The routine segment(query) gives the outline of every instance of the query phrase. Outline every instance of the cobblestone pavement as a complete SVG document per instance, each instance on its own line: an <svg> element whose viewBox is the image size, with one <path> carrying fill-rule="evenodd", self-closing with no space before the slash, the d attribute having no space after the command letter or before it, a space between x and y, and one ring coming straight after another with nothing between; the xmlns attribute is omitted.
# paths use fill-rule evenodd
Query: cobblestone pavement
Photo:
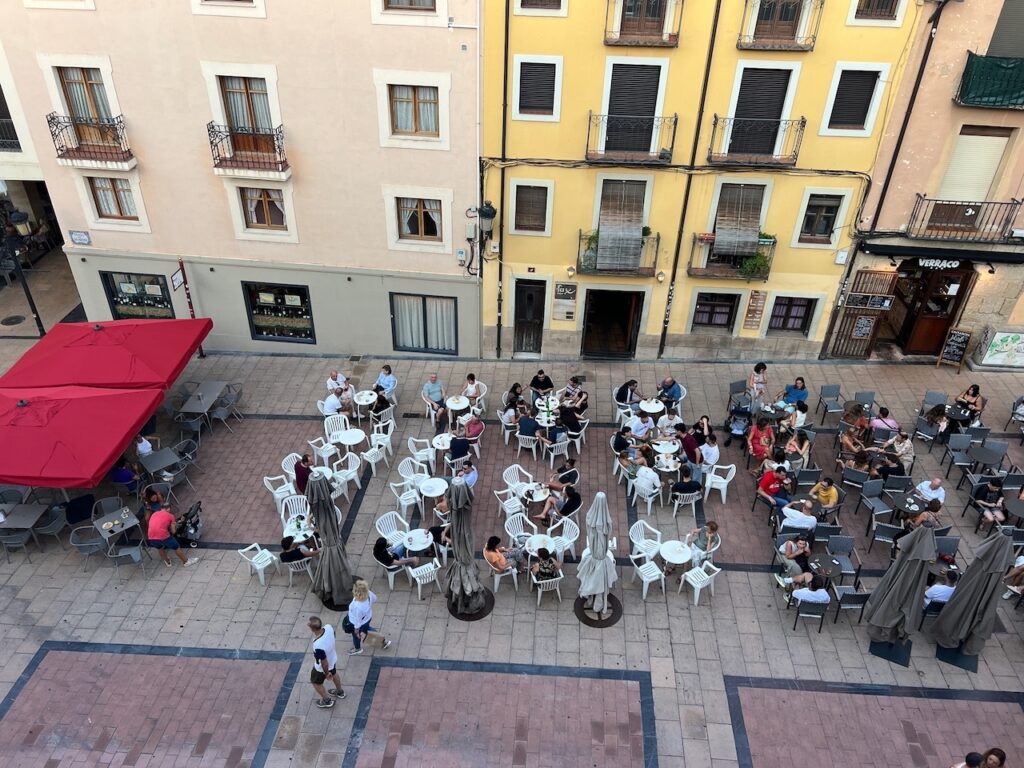
<svg viewBox="0 0 1024 768"><path fill-rule="evenodd" d="M323 432L314 404L334 366L368 387L383 361L215 355L192 362L182 378L244 381L243 420L203 436L194 490L176 487L180 507L202 498L205 524L200 564L186 569L147 562L147 575L56 547L51 539L0 564L0 740L24 765L148 765L331 766L433 764L565 765L565 746L592 765L627 765L636 759L639 736L645 765L775 766L787 723L802 723L798 731L844 734L812 744L802 756L821 766L871 765L862 746L891 742L890 764L944 767L971 750L1000 745L1014 756L1021 746L1024 614L1001 602L999 629L981 655L977 674L938 661L927 633L915 634L909 668L870 655L865 629L849 611L818 634L812 621L796 627L767 569L772 547L763 509L751 510L753 481L735 444L721 460L740 467L724 506L716 493L697 514L720 522L725 542L716 560L726 568L699 606L670 579L667 596L654 584L645 603L623 559L615 592L624 606L622 621L605 630L583 626L574 615L575 563L566 563L561 602L547 594L539 608L526 584L501 583L493 613L472 624L452 619L437 588L427 586L421 602L400 575L392 592L371 557L375 517L394 507L390 489L409 438L433 434L416 394L428 371L436 370L452 389L470 369L491 386L489 416L509 382L528 382L539 363L391 360L401 381L394 455L349 503L339 500L353 566L378 595L374 622L395 644L338 661L348 697L328 710L316 709L308 679L310 614L341 621L308 592L308 583L274 574L263 588L232 549L255 541L274 545L281 525L261 477L280 473L280 460ZM646 392L669 370L690 389L682 411L686 421L705 413L722 422L727 382L744 378L747 365L607 363L584 362L543 364L556 383L581 372L594 401L591 429L580 462L585 511L597 489L609 492L620 559L628 554L626 530L637 514L674 539L694 525L688 511L673 519L671 507L631 510L611 475L611 386L634 376ZM962 373L922 366L824 363L770 366L772 389L803 374L815 400L821 383L842 383L844 394L871 388L901 422L909 422L926 389L957 393L974 381L990 399L985 421L1001 434L1011 400L1024 391L1024 375ZM476 542L502 530L492 490L516 454L490 423L482 448L474 521ZM961 536L960 562L969 562L979 540L954 473L948 485L948 521ZM869 589L889 560L882 546L866 555L866 514L853 515L854 492L841 521L864 557ZM915 480L937 474L940 452L919 443ZM834 432L821 431L813 453L819 466L830 466ZM176 723L173 739L141 738L168 719ZM536 476L546 476L549 466L524 455L518 461ZM1024 465L1019 439L1011 439L1010 459ZM238 712L252 714L244 734L233 724ZM217 714L206 719L191 708L211 703ZM956 720L956 728L931 727L943 718ZM160 422L160 432L173 441L172 425ZM111 643L137 649L122 654Z"/></svg>

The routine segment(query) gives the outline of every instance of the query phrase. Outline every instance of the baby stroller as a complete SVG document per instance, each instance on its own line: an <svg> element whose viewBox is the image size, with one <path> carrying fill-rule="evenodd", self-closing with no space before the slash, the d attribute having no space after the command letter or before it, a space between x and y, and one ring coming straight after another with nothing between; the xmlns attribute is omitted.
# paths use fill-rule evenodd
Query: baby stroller
<svg viewBox="0 0 1024 768"><path fill-rule="evenodd" d="M179 543L193 548L197 547L200 540L203 526L201 518L201 501L196 501L190 507L178 520L175 535Z"/></svg>
<svg viewBox="0 0 1024 768"><path fill-rule="evenodd" d="M723 428L727 435L724 446L728 447L732 442L734 438L742 441L752 425L752 416L750 410L744 407L736 407L731 410Z"/></svg>

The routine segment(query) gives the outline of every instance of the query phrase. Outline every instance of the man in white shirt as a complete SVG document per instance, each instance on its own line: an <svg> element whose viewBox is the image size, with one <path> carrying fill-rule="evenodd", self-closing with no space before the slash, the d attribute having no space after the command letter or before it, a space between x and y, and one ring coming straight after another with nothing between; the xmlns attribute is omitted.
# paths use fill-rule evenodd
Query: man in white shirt
<svg viewBox="0 0 1024 768"><path fill-rule="evenodd" d="M661 479L657 472L650 467L640 465L637 470L636 482L641 482L655 489L659 488L661 484Z"/></svg>
<svg viewBox="0 0 1024 768"><path fill-rule="evenodd" d="M331 415L339 413L343 407L341 397L343 391L340 386L334 389L324 400L324 409L327 414Z"/></svg>
<svg viewBox="0 0 1024 768"><path fill-rule="evenodd" d="M672 437L675 433L675 425L683 423L675 408L668 408L666 412L658 420L656 425L661 434L666 437Z"/></svg>
<svg viewBox="0 0 1024 768"><path fill-rule="evenodd" d="M326 382L326 389L331 392L343 386L347 380L345 376L340 374L337 370L331 370L329 376Z"/></svg>
<svg viewBox="0 0 1024 768"><path fill-rule="evenodd" d="M830 597L827 591L824 587L824 579L819 575L815 575L811 580L807 587L797 589L792 592L792 598L798 602L819 603L830 603Z"/></svg>
<svg viewBox="0 0 1024 768"><path fill-rule="evenodd" d="M702 459L702 469L706 472L710 472L712 467L717 464L720 459L720 450L717 444L717 439L714 434L710 434L706 437L704 445L700 447L700 451Z"/></svg>
<svg viewBox="0 0 1024 768"><path fill-rule="evenodd" d="M790 529L812 530L816 529L817 519L814 514L813 503L809 500L802 501L794 501L782 508L781 512L784 518L783 526Z"/></svg>
<svg viewBox="0 0 1024 768"><path fill-rule="evenodd" d="M639 440L648 441L655 436L655 430L656 426L650 414L641 412L634 416L630 423L630 426L634 437Z"/></svg>
<svg viewBox="0 0 1024 768"><path fill-rule="evenodd" d="M330 624L324 625L319 616L311 616L307 624L314 636L313 645L314 664L310 676L310 681L319 697L315 702L318 707L323 708L334 707L334 698L343 699L347 696L341 686L340 678L336 672L337 656L334 628ZM336 686L328 692L323 684L328 678Z"/></svg>
<svg viewBox="0 0 1024 768"><path fill-rule="evenodd" d="M943 505L945 500L945 491L942 485L942 477L936 477L929 481L922 481L915 489L915 494L926 501L939 500Z"/></svg>
<svg viewBox="0 0 1024 768"><path fill-rule="evenodd" d="M928 588L925 593L924 600L924 607L927 608L931 602L942 603L946 603L951 597L955 590L958 577L958 572L951 570L947 570L945 577L945 582L941 584L936 584Z"/></svg>

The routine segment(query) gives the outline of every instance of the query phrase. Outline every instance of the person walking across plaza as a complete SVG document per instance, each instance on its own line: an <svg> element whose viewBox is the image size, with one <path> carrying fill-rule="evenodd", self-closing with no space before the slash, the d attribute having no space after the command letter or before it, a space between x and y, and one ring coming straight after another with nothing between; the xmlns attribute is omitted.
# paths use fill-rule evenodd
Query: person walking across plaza
<svg viewBox="0 0 1024 768"><path fill-rule="evenodd" d="M347 618L353 628L352 633L353 648L348 651L349 655L357 655L363 653L362 643L369 632L377 632L375 628L371 626L373 606L377 599L376 594L369 590L366 580L359 579L354 583L352 591L353 598L349 606ZM386 649L390 647L391 641L384 637L382 648Z"/></svg>
<svg viewBox="0 0 1024 768"><path fill-rule="evenodd" d="M330 624L324 625L320 617L311 615L307 625L314 636L313 645L314 664L310 676L310 681L318 696L316 706L323 708L334 707L334 698L343 699L347 696L341 685L340 678L336 671L337 657L335 634L334 628ZM328 678L336 686L328 691L323 684Z"/></svg>

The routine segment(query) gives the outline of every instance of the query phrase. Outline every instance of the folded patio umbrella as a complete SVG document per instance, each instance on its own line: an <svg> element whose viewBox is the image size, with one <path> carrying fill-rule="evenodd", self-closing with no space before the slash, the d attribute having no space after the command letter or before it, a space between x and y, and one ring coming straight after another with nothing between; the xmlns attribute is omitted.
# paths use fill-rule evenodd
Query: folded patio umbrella
<svg viewBox="0 0 1024 768"><path fill-rule="evenodd" d="M608 551L608 542L612 528L612 524L605 492L598 492L586 516L588 551L583 555L577 570L577 576L580 582L579 595L584 598L593 596L593 610L600 615L606 610L608 592L617 579L617 573L613 554Z"/></svg>
<svg viewBox="0 0 1024 768"><path fill-rule="evenodd" d="M306 497L310 505L310 512L316 522L320 534L322 546L313 575L312 591L320 598L325 605L335 610L340 610L347 606L351 599L353 579L344 543L340 535L336 509L331 494L331 486L326 477L314 473L307 482Z"/></svg>
<svg viewBox="0 0 1024 768"><path fill-rule="evenodd" d="M907 637L909 628L917 628L923 609L923 602L930 561L935 560L936 550L934 531L931 527L921 526L900 540L901 548L897 560L889 568L870 596L865 607L864 618L868 625L868 634L872 641L894 643Z"/></svg>
<svg viewBox="0 0 1024 768"><path fill-rule="evenodd" d="M473 493L469 486L460 481L452 481L447 494L451 523L450 534L452 542L453 560L448 566L445 576L445 591L450 610L457 615L472 615L482 610L486 603L486 591L479 581L477 564L473 553L472 512Z"/></svg>
<svg viewBox="0 0 1024 768"><path fill-rule="evenodd" d="M946 648L957 648L963 643L962 653L969 655L978 655L993 632L1000 594L1003 590L1002 578L1013 561L1013 548L1011 539L1004 535L991 535L975 550L975 558L958 581L950 599L932 625L932 633L938 644Z"/></svg>

